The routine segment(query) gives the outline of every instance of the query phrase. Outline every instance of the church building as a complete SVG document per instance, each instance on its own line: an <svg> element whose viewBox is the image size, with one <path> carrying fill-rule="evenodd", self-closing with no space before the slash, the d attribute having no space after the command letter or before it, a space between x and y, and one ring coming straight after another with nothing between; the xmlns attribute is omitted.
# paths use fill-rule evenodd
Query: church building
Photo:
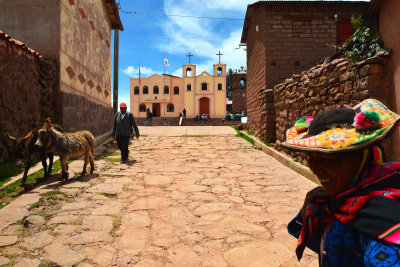
<svg viewBox="0 0 400 267"><path fill-rule="evenodd" d="M196 65L190 63L191 54L189 52L189 64L183 65L182 70L182 78L166 74L162 75L154 74L146 78L142 78L139 84L139 78L130 78L130 108L135 117L146 118L146 111L149 107L155 117L178 117L180 111L182 114L185 107L187 118L194 118L196 115L209 114L211 118L224 118L226 111L225 99L226 97L226 65L219 63L213 65L213 73L210 74L205 71L196 76ZM223 54L219 53L219 56Z"/></svg>

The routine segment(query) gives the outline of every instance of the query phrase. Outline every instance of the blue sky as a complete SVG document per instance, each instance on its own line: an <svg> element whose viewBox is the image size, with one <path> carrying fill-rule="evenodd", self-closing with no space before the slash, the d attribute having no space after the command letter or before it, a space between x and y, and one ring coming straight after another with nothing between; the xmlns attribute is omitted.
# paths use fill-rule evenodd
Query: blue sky
<svg viewBox="0 0 400 267"><path fill-rule="evenodd" d="M116 0L120 5L120 17L125 30L120 32L119 49L119 102L126 102L129 110L129 78L137 78L139 62L141 67L141 77L147 77L156 73L163 74L163 57L167 58L170 66L165 68L166 73L182 77L182 65L188 63L188 52L194 55L190 61L197 65L197 75L203 71L212 72L212 64L219 63L217 54L219 50L224 54L221 58L221 62L227 65L227 69L238 69L242 65L246 68L246 52L243 47L238 49L247 5L258 1L242 0L226 0L222 1L210 0ZM202 17L223 18L231 18L236 20L198 18L171 16L159 16L152 14L165 14ZM150 14L127 14L124 11Z"/></svg>

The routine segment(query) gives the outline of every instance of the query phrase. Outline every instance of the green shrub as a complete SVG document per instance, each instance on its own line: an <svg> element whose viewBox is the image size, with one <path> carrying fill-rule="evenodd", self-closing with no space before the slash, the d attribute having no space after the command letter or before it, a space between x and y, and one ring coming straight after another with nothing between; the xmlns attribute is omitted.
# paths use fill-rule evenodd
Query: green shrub
<svg viewBox="0 0 400 267"><path fill-rule="evenodd" d="M356 64L361 61L367 58L374 56L377 52L382 51L391 52L391 49L384 48L384 44L381 38L376 34L374 34L370 27L367 26L361 16L360 14L357 18L352 17L351 23L355 31L354 33L342 46L338 47L338 50L345 53L351 60L351 64Z"/></svg>

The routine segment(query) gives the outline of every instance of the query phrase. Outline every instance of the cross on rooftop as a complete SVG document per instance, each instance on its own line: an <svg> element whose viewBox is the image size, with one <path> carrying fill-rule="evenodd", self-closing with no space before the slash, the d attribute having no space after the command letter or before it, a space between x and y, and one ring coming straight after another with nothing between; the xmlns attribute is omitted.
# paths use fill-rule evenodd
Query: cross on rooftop
<svg viewBox="0 0 400 267"><path fill-rule="evenodd" d="M189 64L191 64L190 59L193 55L190 54L190 51L188 55L185 55L189 57Z"/></svg>
<svg viewBox="0 0 400 267"><path fill-rule="evenodd" d="M240 68L243 73L244 68L242 65Z"/></svg>
<svg viewBox="0 0 400 267"><path fill-rule="evenodd" d="M220 49L218 54L215 54L219 56L219 62L220 64L220 59L221 55L224 55L222 54L221 54Z"/></svg>

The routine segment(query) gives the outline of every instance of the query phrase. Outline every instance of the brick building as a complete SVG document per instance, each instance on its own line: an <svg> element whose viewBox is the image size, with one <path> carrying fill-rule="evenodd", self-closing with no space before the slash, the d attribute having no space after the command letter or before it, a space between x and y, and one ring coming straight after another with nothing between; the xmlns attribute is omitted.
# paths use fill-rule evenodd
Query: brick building
<svg viewBox="0 0 400 267"><path fill-rule="evenodd" d="M52 95L56 95L53 112L57 114L66 131L74 131L84 129L90 130L96 137L110 131L113 114L113 110L111 106L111 29L123 30L115 0L33 0L29 1L21 0L2 0L0 4L0 29L22 43L40 53L43 57L55 60L57 64L57 86L52 89ZM6 64L13 64L13 62L6 62Z"/></svg>
<svg viewBox="0 0 400 267"><path fill-rule="evenodd" d="M248 126L253 129L260 129L256 125L260 124L262 111L257 99L262 89L272 89L274 85L279 84L296 73L300 73L310 68L326 57L335 54L335 49L332 45L340 44L350 36L353 32L350 22L351 17L364 12L369 2L323 1L260 1L248 6L242 32L241 43L247 45L247 106Z"/></svg>
<svg viewBox="0 0 400 267"><path fill-rule="evenodd" d="M242 113L245 115L247 114L246 87L246 70L240 69L240 71L233 73L232 80L233 89L232 100L232 108L231 112L234 114L238 113Z"/></svg>

